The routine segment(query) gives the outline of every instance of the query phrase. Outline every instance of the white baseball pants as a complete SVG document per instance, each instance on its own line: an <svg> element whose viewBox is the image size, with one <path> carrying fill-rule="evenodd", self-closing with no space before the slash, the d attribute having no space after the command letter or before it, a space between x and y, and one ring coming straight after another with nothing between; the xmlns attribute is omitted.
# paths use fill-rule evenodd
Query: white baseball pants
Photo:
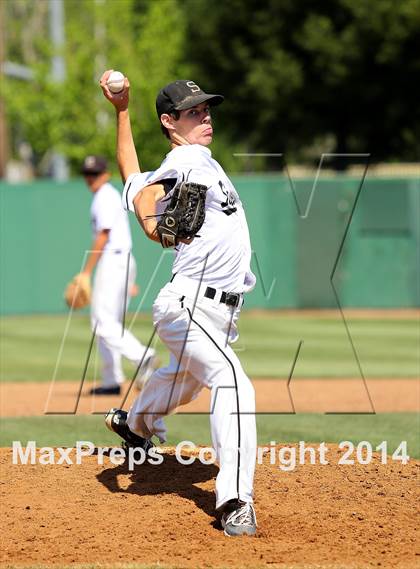
<svg viewBox="0 0 420 569"><path fill-rule="evenodd" d="M101 374L103 387L111 387L123 383L122 356L128 359L137 367L141 361L147 348L128 330L123 328L124 315L130 298L129 293L136 277L136 263L134 257L127 251L118 252L105 250L100 259L97 266L94 278L91 311L91 319L92 329L96 329L97 342L102 361L102 367ZM149 349L144 360L155 353L153 349Z"/></svg>
<svg viewBox="0 0 420 569"><path fill-rule="evenodd" d="M166 430L163 417L173 412L175 408L196 398L203 387L211 389L211 400L210 417L212 441L220 468L216 481L216 509L232 498L252 502L256 451L255 396L252 384L243 370L239 360L227 341L237 339L236 322L240 310L220 303L220 290L214 299L205 298L203 294L207 287L202 285L197 295L198 282L178 276L171 282L162 289L153 306L153 319L159 336L171 352L169 366L155 371L129 411L128 424L131 430L146 438L156 435L163 443L166 439Z"/></svg>

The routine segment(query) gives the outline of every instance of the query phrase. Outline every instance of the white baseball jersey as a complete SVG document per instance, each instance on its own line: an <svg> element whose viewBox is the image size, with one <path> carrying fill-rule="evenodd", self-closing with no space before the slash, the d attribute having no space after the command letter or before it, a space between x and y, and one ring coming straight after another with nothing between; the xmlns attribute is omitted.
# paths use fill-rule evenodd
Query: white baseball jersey
<svg viewBox="0 0 420 569"><path fill-rule="evenodd" d="M146 186L164 180L171 180L173 185L184 180L202 184L208 187L205 210L206 214L204 224L191 244L179 244L175 249L175 258L173 266L173 273L194 279L216 288L231 292L246 292L252 289L255 284L255 277L250 270L251 248L248 228L242 204L233 185L218 162L212 158L210 149L197 144L180 146L170 151L157 171L131 174L126 182L123 195L123 204L126 209L134 211L133 198ZM157 214L162 213L171 197L172 191L157 204ZM203 276L204 261L208 258Z"/></svg>
<svg viewBox="0 0 420 569"><path fill-rule="evenodd" d="M95 237L100 231L108 229L110 230L109 238L104 250L116 250L127 251L131 250L132 244L129 223L127 213L121 206L121 194L109 183L104 183L94 194L90 211L93 235Z"/></svg>

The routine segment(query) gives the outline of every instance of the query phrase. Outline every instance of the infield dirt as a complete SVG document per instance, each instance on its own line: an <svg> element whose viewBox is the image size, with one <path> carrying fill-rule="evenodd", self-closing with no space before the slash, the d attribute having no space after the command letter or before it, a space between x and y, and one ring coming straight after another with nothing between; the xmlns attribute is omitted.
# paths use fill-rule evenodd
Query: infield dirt
<svg viewBox="0 0 420 569"><path fill-rule="evenodd" d="M85 458L81 465L12 465L11 449L0 450L2 477L1 489L4 517L0 563L11 565L94 563L152 563L182 567L258 567L269 566L366 567L413 568L419 565L416 555L416 506L418 502L418 474L420 462L411 460L405 465L391 461L382 466L377 454L369 465L338 466L341 453L335 445L329 445L329 465L300 465L294 471L284 472L270 462L267 454L256 472L256 506L259 526L257 538L226 538L214 519L214 484L217 468L197 461L188 467L176 460L173 450L167 450L161 466L143 464L130 473L125 465L114 465L106 456L103 465L99 465L95 456Z"/></svg>
<svg viewBox="0 0 420 569"><path fill-rule="evenodd" d="M420 383L414 379L368 379L364 385L363 379L349 378L335 379L294 379L288 388L287 379L258 379L253 381L255 389L257 412L295 411L299 413L309 412L322 413L330 411L355 412L368 412L372 410L371 401L376 412L416 412L420 410ZM6 417L43 415L45 411L51 412L70 413L77 407L77 413L86 414L104 412L114 406L127 408L139 392L133 388L128 394L129 382L124 383L122 396L108 397L101 396L91 397L88 392L92 384L85 385L79 401L78 396L81 383L63 382L49 383L15 383L1 382L0 387L0 415ZM208 412L210 405L210 392L204 388L198 398L182 408L182 412Z"/></svg>

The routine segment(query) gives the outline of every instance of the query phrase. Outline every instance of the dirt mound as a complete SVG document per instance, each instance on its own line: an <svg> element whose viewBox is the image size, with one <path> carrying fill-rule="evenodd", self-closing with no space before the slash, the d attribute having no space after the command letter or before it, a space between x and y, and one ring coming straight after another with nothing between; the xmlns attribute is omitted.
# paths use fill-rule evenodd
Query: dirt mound
<svg viewBox="0 0 420 569"><path fill-rule="evenodd" d="M414 379L374 379L366 381L367 390L361 379L351 378L339 379L296 379L291 382L289 391L286 379L259 379L252 381L255 387L257 412L290 412L294 410L298 413L311 412L321 413L328 412L372 412L369 396L377 413L394 412L415 412L420 410L420 383ZM124 383L122 396L89 396L90 385L86 385L79 400L80 384L76 382L36 383L11 383L5 382L0 385L0 416L24 416L43 415L46 411L50 413L76 413L81 414L104 413L113 406L127 408L138 394L134 387L129 393L129 382ZM209 412L210 404L210 390L203 389L198 398L180 409L185 413Z"/></svg>
<svg viewBox="0 0 420 569"><path fill-rule="evenodd" d="M11 449L1 449L0 456L2 475L1 489L4 518L0 560L1 564L138 563L157 563L185 567L260 567L271 565L337 567L415 567L416 514L418 462L410 460L406 466L390 460L383 466L378 455L367 465L339 466L338 461L342 455L335 445L329 445L328 465L305 465L288 472L280 470L278 464L270 464L268 453L256 472L256 506L260 533L256 538L225 538L214 520L214 480L218 469L213 465L203 465L197 460L190 466L180 464L172 450L168 450L161 465L142 464L130 472L126 464L115 465L105 456L103 465L98 464L98 456L85 457L81 465L13 465Z"/></svg>

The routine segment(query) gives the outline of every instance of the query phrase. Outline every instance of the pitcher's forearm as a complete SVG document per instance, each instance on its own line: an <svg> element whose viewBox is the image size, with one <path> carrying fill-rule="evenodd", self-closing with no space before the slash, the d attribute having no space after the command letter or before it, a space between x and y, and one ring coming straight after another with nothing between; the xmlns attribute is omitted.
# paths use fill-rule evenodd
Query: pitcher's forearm
<svg viewBox="0 0 420 569"><path fill-rule="evenodd" d="M140 172L140 168L132 134L130 118L128 109L122 110L116 110L117 122L117 159L121 176L124 183L129 175L136 172Z"/></svg>
<svg viewBox="0 0 420 569"><path fill-rule="evenodd" d="M155 184L145 188L134 198L133 203L136 216L143 230L148 238L155 241L160 242L160 240L156 230L157 221L156 214L156 202L166 195L162 184Z"/></svg>

